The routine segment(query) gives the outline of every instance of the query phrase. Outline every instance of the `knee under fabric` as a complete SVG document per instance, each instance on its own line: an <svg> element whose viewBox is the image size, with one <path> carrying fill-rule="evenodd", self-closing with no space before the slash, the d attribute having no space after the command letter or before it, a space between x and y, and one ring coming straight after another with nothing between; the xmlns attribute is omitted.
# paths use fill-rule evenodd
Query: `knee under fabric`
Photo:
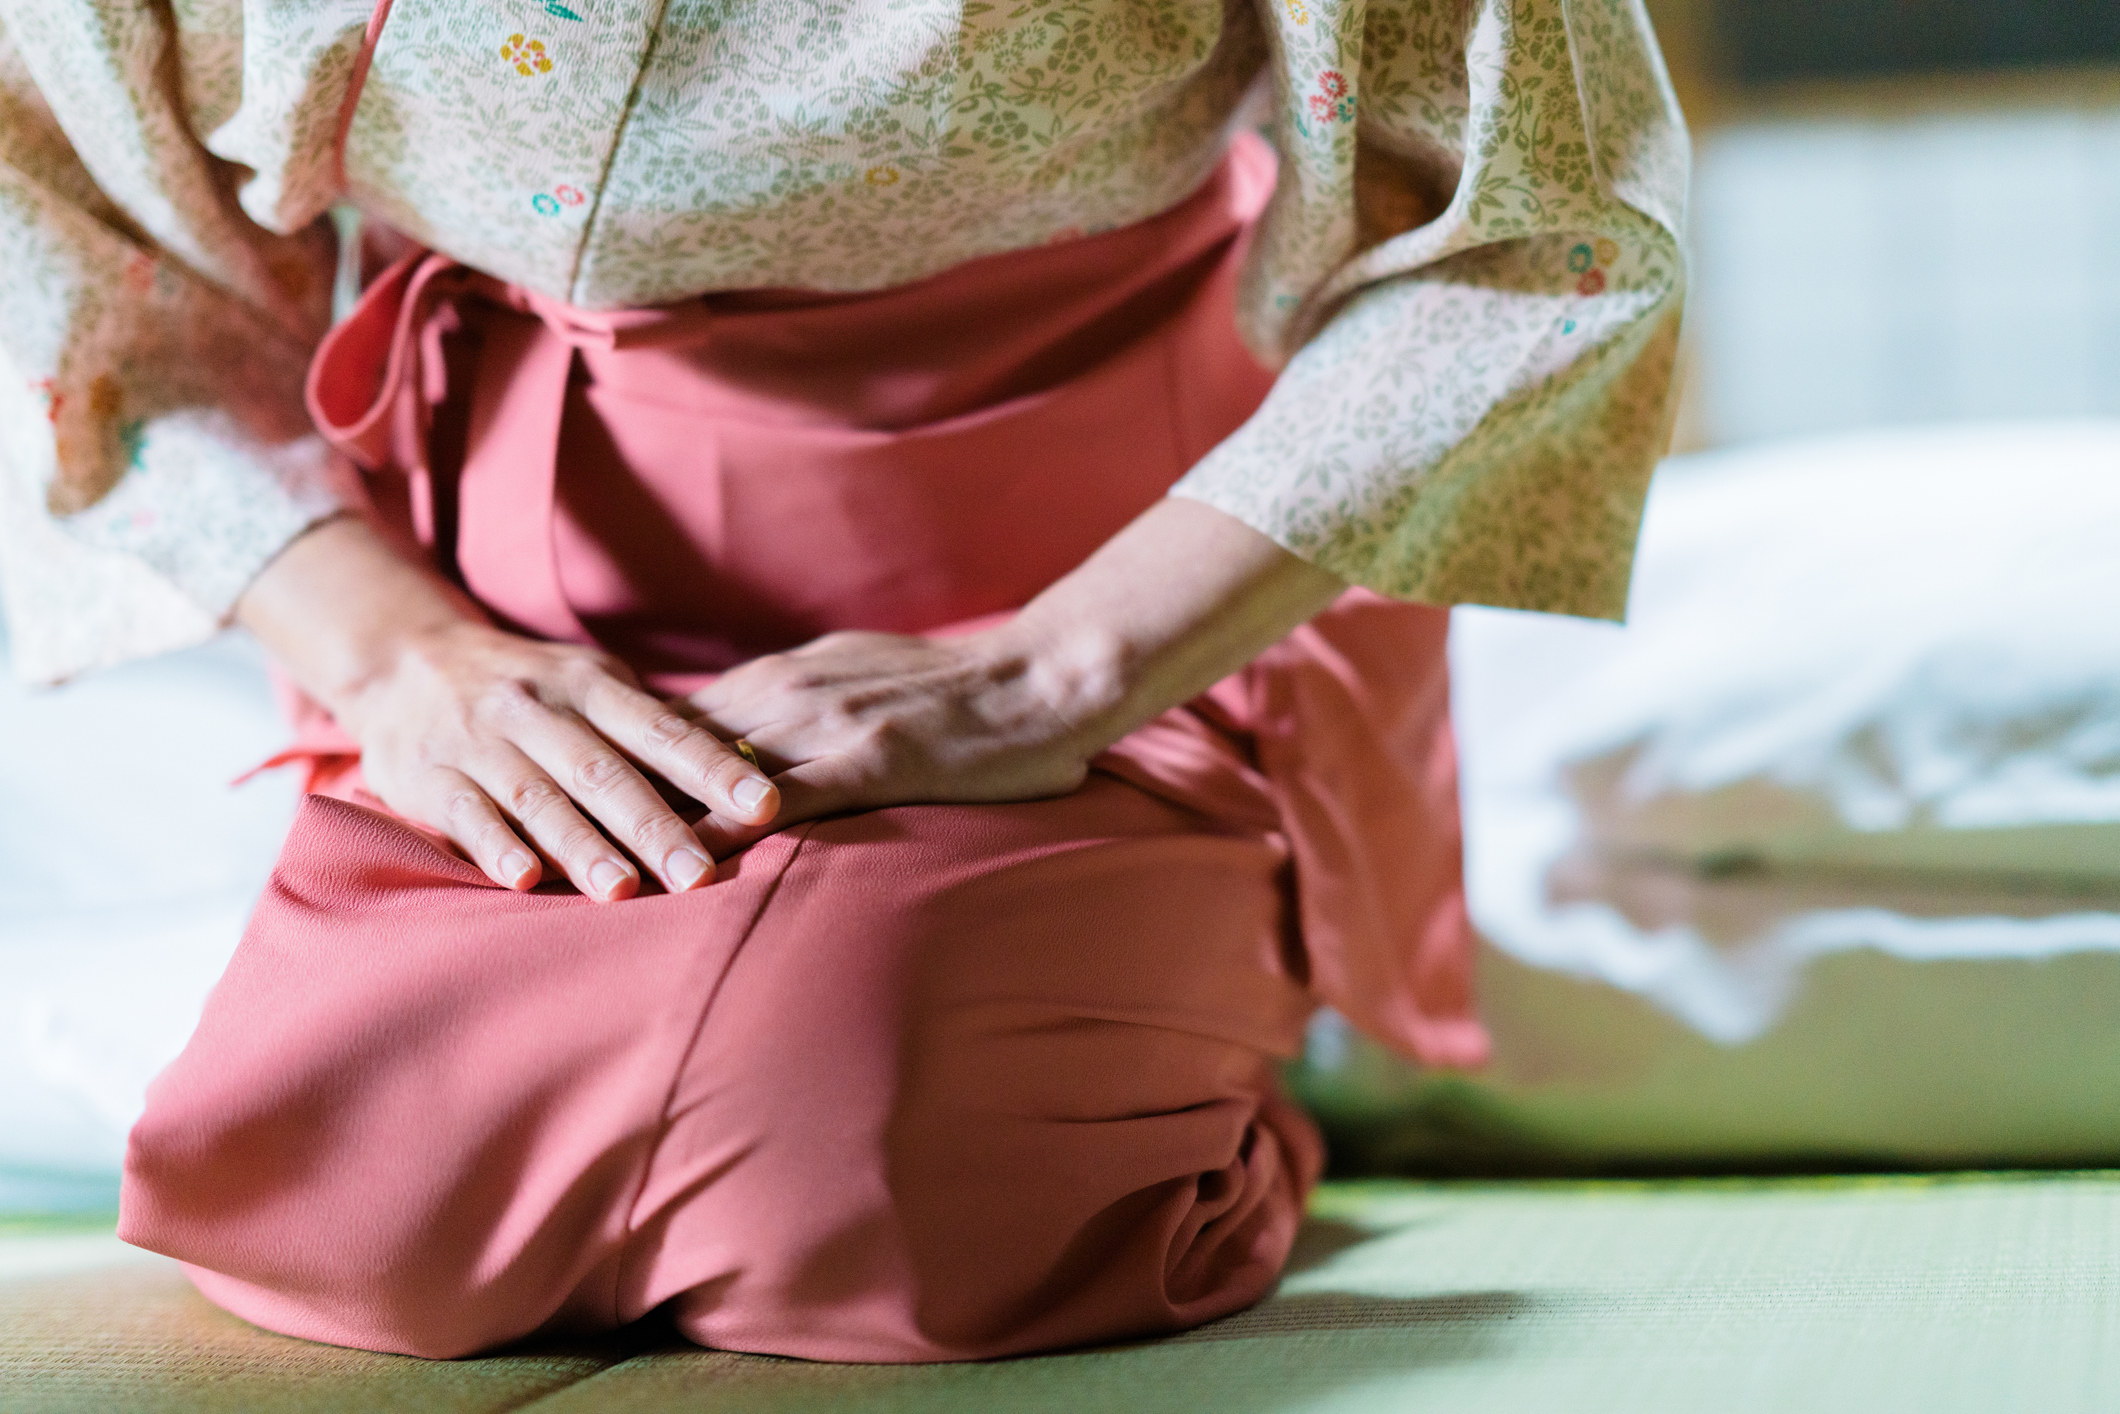
<svg viewBox="0 0 2120 1414"><path fill-rule="evenodd" d="M307 802L280 869L191 1049L160 1080L129 1152L123 1236L183 1258L208 1296L257 1324L318 1340L436 1357L468 1354L538 1331L608 1329L671 1301L680 1330L713 1346L846 1361L976 1358L1181 1328L1249 1304L1272 1286L1320 1160L1314 1131L1275 1091L1270 1062L1293 1051L1312 1002L1288 969L1285 849L1269 830L1203 832L1193 812L1102 775L1066 799L993 807L906 807L820 822L765 841L712 889L603 907L570 893L509 894L392 818L319 797Z"/></svg>

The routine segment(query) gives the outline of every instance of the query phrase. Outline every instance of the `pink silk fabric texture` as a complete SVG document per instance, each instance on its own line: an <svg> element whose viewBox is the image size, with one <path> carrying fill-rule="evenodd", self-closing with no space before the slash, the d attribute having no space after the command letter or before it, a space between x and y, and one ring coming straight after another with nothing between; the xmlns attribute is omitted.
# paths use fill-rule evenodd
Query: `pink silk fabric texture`
<svg viewBox="0 0 2120 1414"><path fill-rule="evenodd" d="M1071 796L1005 805L914 805L826 819L769 836L705 890L598 906L560 885L504 890L365 791L353 745L312 706L295 749L313 782L270 885L189 1046L155 1084L128 1151L120 1235L183 1260L205 1295L258 1325L326 1342L437 1357L474 1353L533 1333L608 1329L664 1307L685 1336L714 1347L843 1361L983 1358L1174 1330L1245 1307L1272 1288L1322 1160L1318 1137L1273 1077L1321 1002L1429 1064L1477 1064L1441 611L1354 592L1244 670L1117 743ZM421 255L392 267L321 350L311 380L317 420L368 471L379 520L417 542L503 622L543 637L604 644L666 692L836 628L945 633L1018 607L1147 506L1254 408L1272 381L1236 340L1231 295L1240 250L1273 182L1271 154L1246 138L1198 195L1140 226L976 263L877 295L727 294L656 311L580 312Z"/></svg>

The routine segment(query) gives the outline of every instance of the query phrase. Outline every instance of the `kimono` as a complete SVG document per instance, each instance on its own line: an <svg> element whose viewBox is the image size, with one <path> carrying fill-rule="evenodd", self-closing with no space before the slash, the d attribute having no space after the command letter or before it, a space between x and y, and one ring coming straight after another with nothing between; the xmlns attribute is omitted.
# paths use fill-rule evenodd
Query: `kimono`
<svg viewBox="0 0 2120 1414"><path fill-rule="evenodd" d="M8 0L0 5L1 408L0 570L19 670L49 680L201 638L294 536L349 506L396 529L510 628L609 648L663 692L840 627L947 633L1013 610L1164 494L1203 500L1351 584L1344 598L1250 666L1117 743L1071 796L1003 805L911 805L812 822L761 841L713 888L599 907L557 885L522 896L494 886L366 792L355 746L312 709L295 744L313 784L267 893L188 1050L157 1083L128 1155L122 1234L185 1260L205 1294L266 1327L344 1344L446 1357L542 1332L610 1328L660 1308L704 1344L836 1360L972 1359L1181 1328L1256 1301L1284 1261L1321 1151L1272 1078L1321 1003L1429 1064L1476 1064L1440 606L1463 601L1617 617L1648 470L1661 446L1681 287L1684 134L1639 6L1574 0L1092 0L1046 5L383 0ZM319 220L387 226L411 252L378 272Z"/></svg>

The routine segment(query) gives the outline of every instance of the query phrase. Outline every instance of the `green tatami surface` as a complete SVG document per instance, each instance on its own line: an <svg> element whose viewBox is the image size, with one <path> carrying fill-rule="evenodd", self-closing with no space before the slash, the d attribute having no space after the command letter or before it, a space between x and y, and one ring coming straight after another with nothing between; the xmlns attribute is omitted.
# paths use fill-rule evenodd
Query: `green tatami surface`
<svg viewBox="0 0 2120 1414"><path fill-rule="evenodd" d="M1733 1414L1836 1411L2108 1411L2120 1409L2120 1174L1900 1178L1469 1184L1371 1183L1327 1186L1280 1293L1257 1309L1176 1339L983 1365L928 1367L827 1366L694 1350L645 1331L598 1344L439 1364L317 1346L259 1332L207 1306L167 1262L135 1256L94 1230L0 1222L0 1408L8 1411L227 1410L678 1411L1221 1411L1516 1411Z"/></svg>

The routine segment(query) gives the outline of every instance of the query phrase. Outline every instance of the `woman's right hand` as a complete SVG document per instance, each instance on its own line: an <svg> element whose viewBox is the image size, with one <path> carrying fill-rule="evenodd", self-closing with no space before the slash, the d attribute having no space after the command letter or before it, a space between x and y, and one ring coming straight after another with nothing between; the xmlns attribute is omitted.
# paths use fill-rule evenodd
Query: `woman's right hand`
<svg viewBox="0 0 2120 1414"><path fill-rule="evenodd" d="M528 639L490 626L461 595L387 546L363 522L346 516L315 528L293 543L246 589L237 613L303 688L325 705L360 745L368 785L391 809L444 835L495 881L513 889L532 888L551 866L592 899L630 898L640 887L639 861L673 892L698 887L714 878L715 866L703 844L642 774L650 769L730 823L766 824L778 810L777 792L767 777L722 741L643 690L623 664L595 649Z"/></svg>

